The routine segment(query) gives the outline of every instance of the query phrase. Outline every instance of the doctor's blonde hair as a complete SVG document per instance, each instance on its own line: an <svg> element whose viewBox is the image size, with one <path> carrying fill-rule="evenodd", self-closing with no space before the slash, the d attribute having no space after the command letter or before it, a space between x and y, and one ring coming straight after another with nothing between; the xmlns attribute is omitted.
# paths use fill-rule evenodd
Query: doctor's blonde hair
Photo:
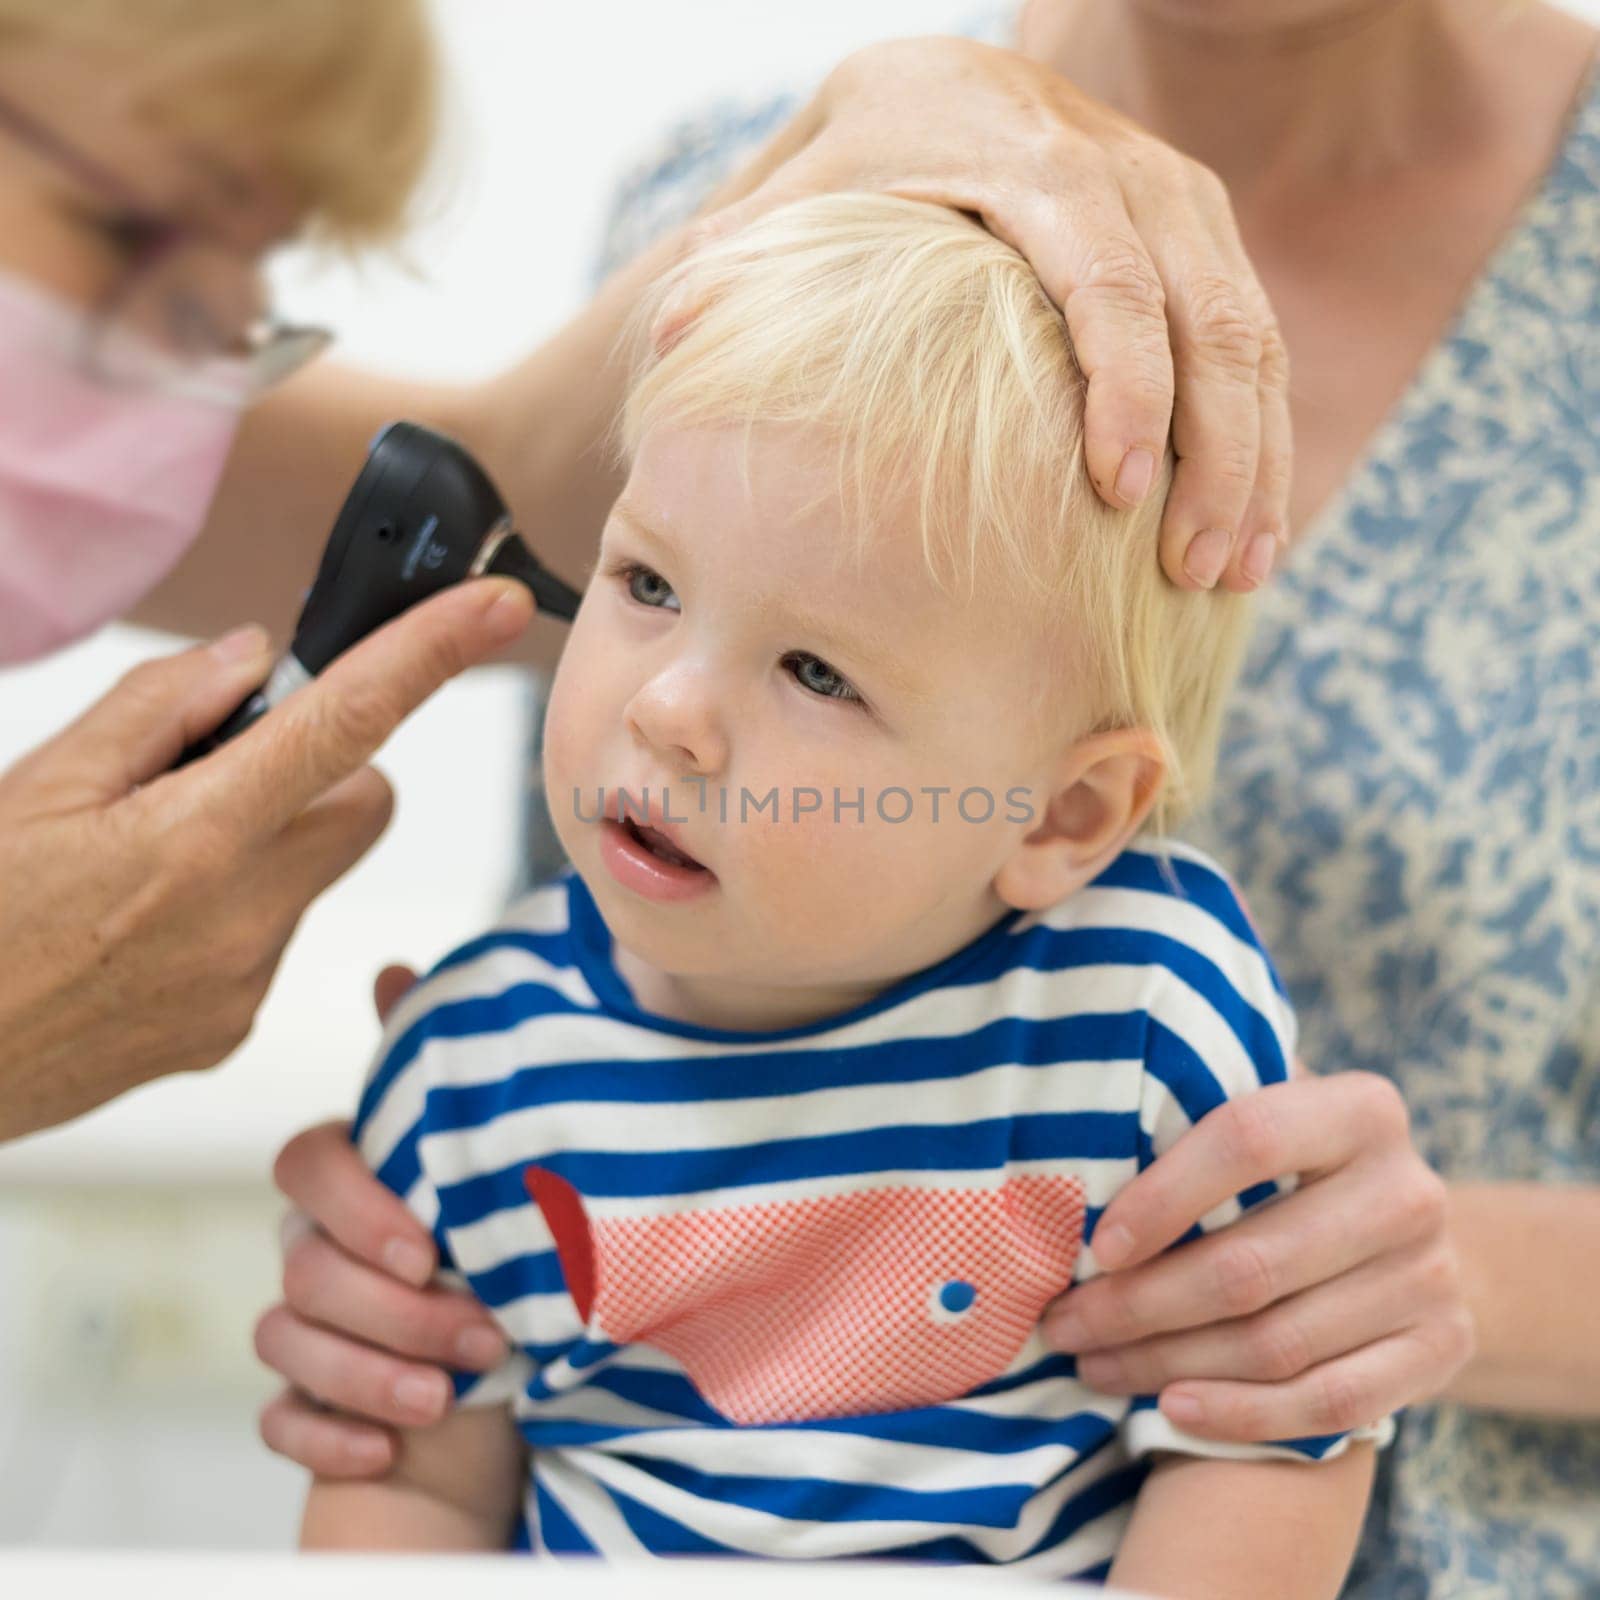
<svg viewBox="0 0 1600 1600"><path fill-rule="evenodd" d="M916 507L928 570L947 591L1011 604L1021 625L1040 626L1055 668L1093 710L1072 736L1115 728L1144 728L1155 735L1166 758L1167 776L1150 818L1162 833L1202 798L1213 775L1221 718L1247 635L1249 603L1228 591L1181 592L1159 570L1157 533L1173 464L1169 451L1145 504L1129 512L1102 502L1086 474L1082 423L1086 386L1062 317L1023 258L975 222L941 206L879 195L841 194L793 203L697 250L664 279L640 313L634 382L621 419L621 444L629 456L651 426L795 424L817 429L838 446L840 480L858 550L872 535L872 508L905 493ZM687 302L696 312L663 348L647 334L665 306ZM1018 706L1042 731L1063 728L1058 706Z"/></svg>
<svg viewBox="0 0 1600 1600"><path fill-rule="evenodd" d="M56 46L105 54L109 75L129 68L147 95L140 108L159 125L203 144L226 139L260 161L274 180L286 185L311 231L335 243L354 245L381 240L400 229L435 140L438 94L436 51L422 0L0 0L0 52Z"/></svg>

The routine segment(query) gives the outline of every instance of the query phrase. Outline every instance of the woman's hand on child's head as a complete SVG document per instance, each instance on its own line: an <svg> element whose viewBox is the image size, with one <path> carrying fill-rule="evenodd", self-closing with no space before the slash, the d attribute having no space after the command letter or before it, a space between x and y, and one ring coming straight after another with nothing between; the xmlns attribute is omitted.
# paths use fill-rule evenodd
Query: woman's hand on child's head
<svg viewBox="0 0 1600 1600"><path fill-rule="evenodd" d="M470 1296L429 1285L438 1261L433 1240L400 1199L377 1180L349 1142L347 1124L332 1121L307 1130L288 1142L274 1166L275 1182L296 1209L285 1226L283 1301L266 1312L256 1326L256 1353L290 1384L261 1411L260 1432L268 1447L325 1477L362 1477L384 1473L396 1457L391 1427L430 1425L449 1413L453 1392L447 1369L489 1370L504 1357L505 1342L486 1310ZM416 979L409 969L390 966L377 979L374 998L384 1017Z"/></svg>
<svg viewBox="0 0 1600 1600"><path fill-rule="evenodd" d="M810 102L722 192L692 242L738 228L762 213L810 195L850 190L886 192L971 212L1027 258L1064 315L1088 383L1085 452L1091 478L1110 505L1131 507L1151 492L1170 432L1178 463L1163 517L1160 547L1164 571L1179 586L1249 590L1264 580L1287 537L1291 449L1287 354L1274 314L1246 255L1224 186L1214 174L1023 55L959 38L924 38L876 43L841 62ZM695 313L693 293L678 295L653 332L658 346L667 346Z"/></svg>
<svg viewBox="0 0 1600 1600"><path fill-rule="evenodd" d="M1441 1391L1471 1356L1475 1337L1447 1219L1444 1185L1414 1150L1400 1094L1384 1078L1353 1071L1277 1085L1216 1109L1120 1193L1102 1215L1090 1244L1107 1274L1069 1292L1047 1312L1043 1331L1052 1345L1079 1354L1083 1380L1106 1394L1159 1394L1167 1418L1190 1433L1221 1440L1252 1441L1322 1435L1364 1424ZM1246 1189L1293 1174L1300 1180L1294 1193L1222 1230L1158 1256L1204 1215Z"/></svg>

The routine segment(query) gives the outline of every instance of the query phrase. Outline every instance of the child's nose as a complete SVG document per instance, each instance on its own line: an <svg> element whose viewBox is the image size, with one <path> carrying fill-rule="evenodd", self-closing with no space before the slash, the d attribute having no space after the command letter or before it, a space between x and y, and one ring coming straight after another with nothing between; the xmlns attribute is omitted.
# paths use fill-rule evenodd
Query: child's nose
<svg viewBox="0 0 1600 1600"><path fill-rule="evenodd" d="M678 660L649 677L635 694L624 713L632 735L652 749L674 771L691 771L698 775L711 775L725 768L727 757L727 739L721 715L706 670L694 663Z"/></svg>

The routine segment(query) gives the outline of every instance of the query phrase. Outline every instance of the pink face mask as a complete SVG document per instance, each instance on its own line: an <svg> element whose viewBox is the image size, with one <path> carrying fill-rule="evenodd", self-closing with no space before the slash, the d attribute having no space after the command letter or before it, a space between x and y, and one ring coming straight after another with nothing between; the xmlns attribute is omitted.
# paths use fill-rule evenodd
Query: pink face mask
<svg viewBox="0 0 1600 1600"><path fill-rule="evenodd" d="M115 618L155 587L198 535L234 439L250 388L245 363L239 363L236 398L231 372L208 367L206 397L106 386L81 369L79 358L85 326L84 313L23 281L0 273L0 663L24 660L53 651Z"/></svg>

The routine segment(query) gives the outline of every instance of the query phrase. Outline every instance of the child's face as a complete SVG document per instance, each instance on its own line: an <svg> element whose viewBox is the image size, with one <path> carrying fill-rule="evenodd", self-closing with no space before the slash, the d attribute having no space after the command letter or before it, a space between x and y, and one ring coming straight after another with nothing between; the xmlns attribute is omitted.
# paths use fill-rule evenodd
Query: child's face
<svg viewBox="0 0 1600 1600"><path fill-rule="evenodd" d="M789 1021L854 1001L960 947L1005 911L994 877L1042 807L1049 769L1046 742L1026 732L1031 697L1065 691L1047 682L1041 638L995 602L964 604L941 593L926 569L911 505L886 508L859 567L849 558L834 455L801 429L657 429L643 439L631 477L604 531L598 564L555 679L545 737L544 774L557 832L621 948L712 1004L741 994L744 1016ZM653 823L664 799L674 844L699 867L672 866L616 820L618 791L627 791L637 820L647 790Z"/></svg>

